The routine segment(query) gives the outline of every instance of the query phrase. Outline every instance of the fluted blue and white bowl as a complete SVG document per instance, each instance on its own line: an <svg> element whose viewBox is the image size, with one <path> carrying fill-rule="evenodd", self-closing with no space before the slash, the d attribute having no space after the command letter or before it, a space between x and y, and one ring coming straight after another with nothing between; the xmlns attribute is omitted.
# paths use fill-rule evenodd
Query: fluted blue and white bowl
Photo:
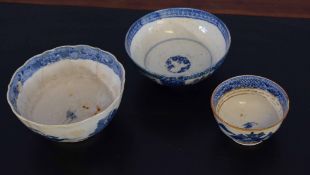
<svg viewBox="0 0 310 175"><path fill-rule="evenodd" d="M125 72L123 67L112 54L97 48L85 45L79 45L75 46L64 46L56 48L35 56L31 58L15 72L8 87L7 98L8 102L16 116L29 128L33 131L55 141L66 142L75 142L83 140L99 132L109 123L119 106L124 88L125 78Z"/></svg>
<svg viewBox="0 0 310 175"><path fill-rule="evenodd" d="M205 11L189 8L169 8L149 13L132 24L126 36L125 43L126 50L128 54L145 75L162 85L175 86L181 86L196 83L212 74L222 63L229 49L231 41L230 33L224 22L215 16Z"/></svg>
<svg viewBox="0 0 310 175"><path fill-rule="evenodd" d="M289 99L285 91L276 83L266 78L252 75L243 75L241 76L233 77L221 83L214 91L211 98L211 106L216 120L223 133L236 142L243 145L256 145L269 138L277 131L286 117L289 110Z"/></svg>

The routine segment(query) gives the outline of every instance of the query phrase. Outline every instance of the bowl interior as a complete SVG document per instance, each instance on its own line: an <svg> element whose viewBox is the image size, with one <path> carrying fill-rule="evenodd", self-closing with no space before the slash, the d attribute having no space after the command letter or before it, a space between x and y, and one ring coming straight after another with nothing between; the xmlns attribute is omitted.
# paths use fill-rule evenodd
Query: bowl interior
<svg viewBox="0 0 310 175"><path fill-rule="evenodd" d="M139 66L146 70L160 75L171 76L186 76L205 71L220 61L225 55L230 44L226 42L228 36L223 36L223 31L229 34L228 30L222 22L211 14L199 10L181 9L167 9L162 11L154 12L139 20L144 24L139 27L134 26L139 24L134 24L131 30L137 30L132 40L128 49L131 57ZM182 15L183 11L187 14ZM155 17L157 13L158 19ZM131 36L126 36L130 39Z"/></svg>
<svg viewBox="0 0 310 175"><path fill-rule="evenodd" d="M97 60L92 60L91 57L78 58L77 54L75 58L69 57L64 57L41 68L34 71L25 81L17 81L17 83L12 82L11 89L17 88L18 94L16 99L16 112L23 117L36 123L54 125L63 125L82 121L103 111L113 103L115 99L121 95L122 89L122 84L121 77L117 74L107 65ZM22 75L20 71L14 76L20 76L19 78L22 80L27 76L27 71L31 71L33 65L27 68L27 64ZM41 61L46 58L46 54L35 61Z"/></svg>
<svg viewBox="0 0 310 175"><path fill-rule="evenodd" d="M222 120L231 125L235 126L239 128L252 129L258 129L267 128L276 124L283 120L287 112L288 108L288 100L286 94L283 89L273 82L267 79L261 77L251 76L240 76L242 77L233 78L228 80L223 83L215 90L213 98L213 102L216 115Z"/></svg>

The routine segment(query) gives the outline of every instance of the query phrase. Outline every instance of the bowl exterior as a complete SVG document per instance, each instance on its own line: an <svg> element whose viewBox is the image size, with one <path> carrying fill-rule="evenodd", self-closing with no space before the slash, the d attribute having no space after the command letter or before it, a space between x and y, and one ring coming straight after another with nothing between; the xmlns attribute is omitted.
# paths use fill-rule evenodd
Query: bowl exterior
<svg viewBox="0 0 310 175"><path fill-rule="evenodd" d="M192 85L197 83L205 79L211 75L212 75L214 71L220 67L224 61L224 57L223 59L219 61L216 65L202 72L189 76L169 77L162 75L155 74L144 69L140 67L139 68L140 72L144 75L157 83L161 85L172 87L175 87L187 85Z"/></svg>
<svg viewBox="0 0 310 175"><path fill-rule="evenodd" d="M218 125L222 132L234 141L242 145L249 146L256 145L271 137L279 128L282 123L282 122L270 128L261 130L256 130L258 131L252 130L243 130L232 127L218 120L217 121Z"/></svg>
<svg viewBox="0 0 310 175"><path fill-rule="evenodd" d="M14 113L23 124L33 131L51 140L61 142L76 142L84 140L96 134L106 127L114 116L120 104L124 88L125 80L125 71L123 67L113 55L100 49L85 45L77 45L75 46L61 46L30 58L27 62L16 71L12 78L8 88L7 97L9 105ZM76 123L61 125L50 125L37 123L21 116L18 111L17 106L17 100L19 92L19 86L21 85L39 69L49 64L62 60L63 59L88 59L99 62L106 65L111 68L120 79L121 83L121 91L119 96L103 111L91 117Z"/></svg>

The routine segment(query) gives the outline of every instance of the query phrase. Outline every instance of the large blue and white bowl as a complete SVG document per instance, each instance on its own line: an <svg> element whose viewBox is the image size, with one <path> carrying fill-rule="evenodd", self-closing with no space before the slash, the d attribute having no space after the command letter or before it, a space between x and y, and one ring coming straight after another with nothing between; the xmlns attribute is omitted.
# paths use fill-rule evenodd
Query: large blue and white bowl
<svg viewBox="0 0 310 175"><path fill-rule="evenodd" d="M119 106L124 89L125 77L125 72L123 67L113 55L100 49L85 45L78 45L76 46L64 46L56 48L35 56L30 59L14 73L8 88L7 99L15 115L29 128L33 131L55 141L66 142L75 142L83 140L101 131L111 120Z"/></svg>
<svg viewBox="0 0 310 175"><path fill-rule="evenodd" d="M162 85L177 86L192 84L197 82L209 76L222 64L230 46L231 40L229 31L225 24L217 17L205 11L188 8L169 8L149 13L132 24L126 36L125 43L126 50L131 59L135 62L145 75Z"/></svg>
<svg viewBox="0 0 310 175"><path fill-rule="evenodd" d="M252 75L243 75L231 78L221 83L214 91L211 98L211 106L216 120L222 132L234 141L240 144L249 146L258 144L269 138L277 131L288 114L289 108L289 99L287 94L281 86L274 82L266 78Z"/></svg>

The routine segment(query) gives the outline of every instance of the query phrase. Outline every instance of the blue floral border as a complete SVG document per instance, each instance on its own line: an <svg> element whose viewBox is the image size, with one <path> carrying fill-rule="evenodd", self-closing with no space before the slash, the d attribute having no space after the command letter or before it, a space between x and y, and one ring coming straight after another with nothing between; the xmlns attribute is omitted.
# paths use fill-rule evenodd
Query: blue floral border
<svg viewBox="0 0 310 175"><path fill-rule="evenodd" d="M220 98L226 93L230 91L235 89L246 88L256 88L267 91L276 97L279 101L281 105L284 112L288 110L289 106L288 102L289 104L288 98L286 93L279 85L272 81L263 77L251 75L244 75L242 76L238 76L227 80L222 83L215 89L213 97L213 104L216 106Z"/></svg>
<svg viewBox="0 0 310 175"><path fill-rule="evenodd" d="M125 46L127 51L129 55L131 55L130 50L130 46L133 39L136 34L144 25L160 19L167 18L179 17L186 18L198 19L201 20L206 21L217 26L223 35L224 39L225 39L226 47L229 47L230 45L231 40L229 31L225 24L219 18L212 14L205 11L196 9L188 8L167 8L169 9L164 9L153 12L146 15L134 22L128 31L127 35L126 36Z"/></svg>

